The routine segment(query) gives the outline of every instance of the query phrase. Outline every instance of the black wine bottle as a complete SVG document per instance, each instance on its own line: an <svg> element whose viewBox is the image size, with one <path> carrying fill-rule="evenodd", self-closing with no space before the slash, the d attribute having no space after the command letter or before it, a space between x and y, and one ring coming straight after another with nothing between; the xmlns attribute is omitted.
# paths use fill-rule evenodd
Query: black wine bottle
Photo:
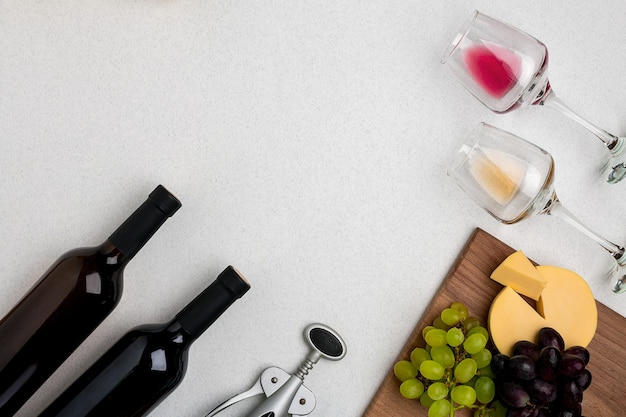
<svg viewBox="0 0 626 417"><path fill-rule="evenodd" d="M118 303L122 293L123 284L122 279L124 267L169 217L173 215L182 204L160 184L142 205L100 246L69 251L58 259L43 276L0 322L0 417L13 416L47 379L108 315Z"/></svg>
<svg viewBox="0 0 626 417"><path fill-rule="evenodd" d="M218 277L215 281L182 310L176 316L173 320L165 324L140 326L127 333L116 343L46 409L39 417L136 417L145 415L155 408L182 380L186 370L188 350L191 344L235 301L248 291L250 287L246 280L230 265Z"/></svg>

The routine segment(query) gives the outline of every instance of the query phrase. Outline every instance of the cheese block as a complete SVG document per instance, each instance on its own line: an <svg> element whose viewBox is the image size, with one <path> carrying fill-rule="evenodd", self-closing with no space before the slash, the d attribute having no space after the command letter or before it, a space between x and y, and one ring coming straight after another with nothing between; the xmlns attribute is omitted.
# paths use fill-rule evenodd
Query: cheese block
<svg viewBox="0 0 626 417"><path fill-rule="evenodd" d="M517 292L533 299L537 301L546 285L546 279L541 275L528 258L524 255L522 251L517 251L512 254L503 261L491 274L491 278L496 281L505 286L509 286Z"/></svg>
<svg viewBox="0 0 626 417"><path fill-rule="evenodd" d="M526 340L536 343L539 330L543 327L552 327L560 333L564 340L566 348L577 345L586 346L590 343L595 333L597 325L597 307L591 290L582 277L572 271L558 267L548 266L541 266L536 269L546 279L546 285L537 301L537 311L532 307L510 286L505 287L494 299L490 308L488 319L490 334L497 349L504 354L511 355L513 346L517 341Z"/></svg>
<svg viewBox="0 0 626 417"><path fill-rule="evenodd" d="M584 279L572 271L554 266L538 266L537 270L542 276L546 277L549 283L544 290L537 303L537 311L548 320L558 320L558 330L563 336L567 346L587 346L591 341L596 331L598 319L598 315L596 301L590 288Z"/></svg>

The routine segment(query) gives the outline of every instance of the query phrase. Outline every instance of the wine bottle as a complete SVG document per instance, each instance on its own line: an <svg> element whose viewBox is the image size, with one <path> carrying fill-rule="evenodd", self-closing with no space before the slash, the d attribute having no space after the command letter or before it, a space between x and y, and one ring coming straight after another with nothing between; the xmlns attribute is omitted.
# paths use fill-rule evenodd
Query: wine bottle
<svg viewBox="0 0 626 417"><path fill-rule="evenodd" d="M140 326L127 333L102 356L46 409L41 413L39 417L136 417L145 415L155 408L163 399L173 391L182 380L186 371L188 351L191 344L235 301L248 291L250 287L247 281L230 265L218 277L214 282L177 314L173 320L165 324Z"/></svg>
<svg viewBox="0 0 626 417"><path fill-rule="evenodd" d="M14 415L30 397L108 315L117 304L122 294L123 282L123 269L165 221L177 211L182 204L160 184L142 205L103 243L96 247L74 249L61 256L19 302L0 321L0 416L7 417Z"/></svg>

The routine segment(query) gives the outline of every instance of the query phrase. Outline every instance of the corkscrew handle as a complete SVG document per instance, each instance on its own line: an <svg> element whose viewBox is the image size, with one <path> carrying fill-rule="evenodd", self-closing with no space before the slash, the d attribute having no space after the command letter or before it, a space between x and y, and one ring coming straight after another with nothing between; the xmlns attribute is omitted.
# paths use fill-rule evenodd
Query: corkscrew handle
<svg viewBox="0 0 626 417"><path fill-rule="evenodd" d="M312 368L314 364L318 362L320 358L336 361L342 359L345 355L347 350L345 343L339 334L331 328L322 324L317 323L309 325L305 330L304 335L305 339L311 350L307 357L300 367L296 374L300 379L304 378Z"/></svg>
<svg viewBox="0 0 626 417"><path fill-rule="evenodd" d="M330 360L340 360L346 355L346 347L345 343L339 334L328 326L321 324L312 324L305 329L305 338L309 345L319 353L323 357Z"/></svg>

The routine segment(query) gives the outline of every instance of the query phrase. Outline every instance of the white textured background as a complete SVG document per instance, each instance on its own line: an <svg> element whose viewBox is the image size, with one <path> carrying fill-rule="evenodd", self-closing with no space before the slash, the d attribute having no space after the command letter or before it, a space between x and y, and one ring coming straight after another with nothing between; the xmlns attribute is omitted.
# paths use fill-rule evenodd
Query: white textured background
<svg viewBox="0 0 626 417"><path fill-rule="evenodd" d="M311 417L361 416L413 327L475 227L481 227L541 263L569 267L587 278L598 299L625 316L626 295L614 296L599 276L610 260L602 250L557 219L543 216L510 227L498 223L471 203L444 173L455 143L480 121L491 123L531 140L553 153L557 164L557 189L567 208L607 238L626 244L626 183L610 187L592 174L605 149L590 133L548 109L532 108L506 115L494 115L467 94L438 61L444 46L474 8L523 28L546 43L550 51L550 78L557 94L584 115L610 131L626 133L626 4L620 0L576 2L447 0L394 1L0 0L0 316L5 314L59 255L69 248L99 244L161 182L184 204L126 268L124 295L118 307L19 413L20 417L35 416L115 340L137 324L166 321L231 263L250 280L253 289L222 316L191 348L189 369L182 385L153 412L152 416L201 417L223 400L249 387L267 366L280 366L291 373L307 353L301 334L307 324L319 321L337 329L348 343L348 356L338 363L321 361L305 381L319 402ZM223 415L241 415L241 408Z"/></svg>

